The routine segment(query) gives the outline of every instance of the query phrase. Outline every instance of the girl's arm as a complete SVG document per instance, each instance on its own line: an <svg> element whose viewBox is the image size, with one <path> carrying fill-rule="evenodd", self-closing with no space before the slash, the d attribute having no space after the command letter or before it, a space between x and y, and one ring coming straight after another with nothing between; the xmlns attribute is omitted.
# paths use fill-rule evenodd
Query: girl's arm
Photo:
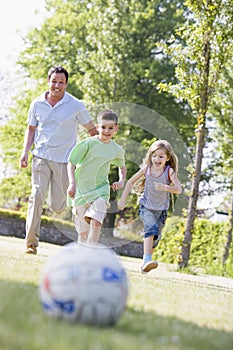
<svg viewBox="0 0 233 350"><path fill-rule="evenodd" d="M121 197L118 202L118 205L119 209L123 210L125 208L126 202L127 197L135 183L144 175L144 169L141 169L131 177L127 182L124 189Z"/></svg>
<svg viewBox="0 0 233 350"><path fill-rule="evenodd" d="M179 180L178 179L176 174L173 169L170 168L169 171L169 177L171 181L171 185L167 185L160 183L154 183L155 187L156 190L160 191L164 191L169 192L175 194L179 194L182 192L182 188Z"/></svg>
<svg viewBox="0 0 233 350"><path fill-rule="evenodd" d="M74 165L69 162L67 166L68 177L69 181L69 185L67 191L68 195L73 199L75 195L76 191L76 187L75 170L75 165Z"/></svg>

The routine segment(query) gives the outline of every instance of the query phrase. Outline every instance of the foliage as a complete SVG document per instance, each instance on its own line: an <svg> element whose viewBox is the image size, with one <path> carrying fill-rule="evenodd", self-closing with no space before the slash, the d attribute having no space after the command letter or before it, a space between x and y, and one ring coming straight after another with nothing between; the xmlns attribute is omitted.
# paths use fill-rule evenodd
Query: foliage
<svg viewBox="0 0 233 350"><path fill-rule="evenodd" d="M31 168L19 170L18 162L22 148L24 131L26 126L26 117L31 100L47 88L47 72L50 67L56 64L64 65L70 73L68 91L79 98L84 99L89 111L94 106L111 102L120 102L125 101L145 106L164 115L182 136L184 140L192 140L194 118L190 118L190 110L185 102L180 101L166 93L159 94L156 87L160 81L174 80L174 64L158 50L157 44L166 41L170 35L184 20L183 14L186 9L177 0L162 2L155 0L151 1L71 0L67 1L57 0L46 0L47 16L42 25L31 30L24 39L25 48L22 52L18 62L27 78L30 78L30 87L18 95L16 108L11 113L11 121L0 128L0 143L3 149L4 161L11 169L12 179L5 178L1 185L0 205L21 207L25 211L25 204L30 192L30 182ZM131 122L120 128L119 135L116 135L116 141L121 138L130 138L139 144L144 141L153 137L149 131L134 127ZM137 165L132 162L127 162L128 177L137 170ZM111 178L116 177L114 168L111 173ZM97 116L95 107L92 116Z"/></svg>
<svg viewBox="0 0 233 350"><path fill-rule="evenodd" d="M189 264L190 268L198 270L201 269L206 273L228 276L229 277L233 277L232 260L233 262L233 245L231 244L228 260L225 266L222 265L222 260L224 252L224 246L226 242L229 225L228 223L214 223L206 219L196 219L194 225L192 245ZM165 262L178 264L179 262L185 226L185 218L172 217L167 219L167 222L163 230L162 239L158 246L154 251L154 256L157 260Z"/></svg>
<svg viewBox="0 0 233 350"><path fill-rule="evenodd" d="M52 217L47 217L49 216L42 215L41 218L41 223L47 225L56 225L56 227L63 227L74 228L74 224L73 223L66 220L56 218ZM0 216L3 217L10 219L15 219L21 221L25 221L26 219L26 214L20 211L6 209L0 208Z"/></svg>
<svg viewBox="0 0 233 350"><path fill-rule="evenodd" d="M232 45L233 21L232 11L230 11L232 4L231 0L227 1L223 0L214 1L210 0L206 1L190 1L186 0L186 4L190 11L190 15L185 24L179 28L171 38L170 45L164 45L165 52L172 56L173 60L176 64L176 76L178 80L178 84L160 84L161 89L169 92L173 95L180 99L188 102L197 118L196 145L195 158L192 176L192 184L191 193L189 199L188 213L181 256L180 267L184 267L188 265L192 240L192 233L194 224L196 207L199 193L199 187L201 176L202 163L206 132L206 117L212 101L214 91L220 82L220 75L223 67L227 62L231 54Z"/></svg>
<svg viewBox="0 0 233 350"><path fill-rule="evenodd" d="M27 199L30 193L30 183L31 171L30 166L26 169L20 171L19 165L19 161L22 151L24 134L26 126L26 117L28 113L28 108L31 101L32 93L23 93L17 98L16 105L10 111L11 118L8 122L0 127L0 142L2 150L2 162L7 165L8 175L2 181L0 185L1 190L0 193L0 205L15 208L25 207L25 199ZM29 160L31 159L29 155Z"/></svg>
<svg viewBox="0 0 233 350"><path fill-rule="evenodd" d="M79 98L83 98L88 106L110 102L126 101L146 106L165 116L185 138L191 138L192 128L189 127L194 124L186 103L181 102L178 104L175 98L165 93L161 95L157 91L157 84L162 81L174 80L174 67L170 60L161 53L156 44L166 41L170 35L184 20L183 14L184 8L177 0L162 2L156 0L150 1L138 1L132 0L120 1L81 0L77 1L47 0L48 17L40 28L33 29L25 39L25 49L21 54L19 61L29 75L39 83L51 65L58 64L64 65L70 73L69 91Z"/></svg>

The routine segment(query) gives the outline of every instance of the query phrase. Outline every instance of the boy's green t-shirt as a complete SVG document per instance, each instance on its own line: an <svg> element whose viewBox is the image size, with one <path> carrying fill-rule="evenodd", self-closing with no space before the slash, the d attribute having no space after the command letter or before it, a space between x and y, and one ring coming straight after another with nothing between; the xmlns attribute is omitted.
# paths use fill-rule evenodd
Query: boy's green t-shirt
<svg viewBox="0 0 233 350"><path fill-rule="evenodd" d="M96 137L91 137L82 141L75 146L70 155L68 160L71 164L76 166L75 174L76 182L76 192L74 200L68 196L67 202L68 206L73 206L82 205L93 202L97 198L101 197L108 201L110 196L110 189L108 177L110 169L110 165L115 165L120 168L125 167L124 149L112 140L108 143L103 143Z"/></svg>

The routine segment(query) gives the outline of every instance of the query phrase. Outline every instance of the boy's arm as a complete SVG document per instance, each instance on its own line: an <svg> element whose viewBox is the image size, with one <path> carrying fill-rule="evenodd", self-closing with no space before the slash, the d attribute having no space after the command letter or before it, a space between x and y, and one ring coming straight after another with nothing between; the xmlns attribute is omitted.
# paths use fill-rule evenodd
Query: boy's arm
<svg viewBox="0 0 233 350"><path fill-rule="evenodd" d="M69 185L67 191L68 195L72 198L74 198L76 191L76 187L75 170L75 165L74 165L69 162L67 166L68 177L69 181Z"/></svg>
<svg viewBox="0 0 233 350"><path fill-rule="evenodd" d="M124 186L125 181L126 177L127 169L125 165L124 167L120 168L118 168L119 180L118 182L114 182L111 187L114 191L119 190L117 189L122 189Z"/></svg>
<svg viewBox="0 0 233 350"><path fill-rule="evenodd" d="M141 169L131 177L127 182L121 197L119 201L118 200L118 205L119 209L123 210L125 208L126 202L127 197L134 185L144 174L144 169Z"/></svg>

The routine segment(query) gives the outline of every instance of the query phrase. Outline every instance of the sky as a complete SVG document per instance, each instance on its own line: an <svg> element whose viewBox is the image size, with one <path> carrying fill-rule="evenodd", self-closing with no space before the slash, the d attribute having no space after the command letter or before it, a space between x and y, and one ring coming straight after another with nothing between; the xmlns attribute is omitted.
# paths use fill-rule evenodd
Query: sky
<svg viewBox="0 0 233 350"><path fill-rule="evenodd" d="M21 38L20 33L26 35L29 30L34 27L40 24L43 20L45 16L45 0L6 0L1 8L0 35L0 42L1 46L0 57L0 71L11 69L12 63L16 61L18 55L23 49L23 42Z"/></svg>

